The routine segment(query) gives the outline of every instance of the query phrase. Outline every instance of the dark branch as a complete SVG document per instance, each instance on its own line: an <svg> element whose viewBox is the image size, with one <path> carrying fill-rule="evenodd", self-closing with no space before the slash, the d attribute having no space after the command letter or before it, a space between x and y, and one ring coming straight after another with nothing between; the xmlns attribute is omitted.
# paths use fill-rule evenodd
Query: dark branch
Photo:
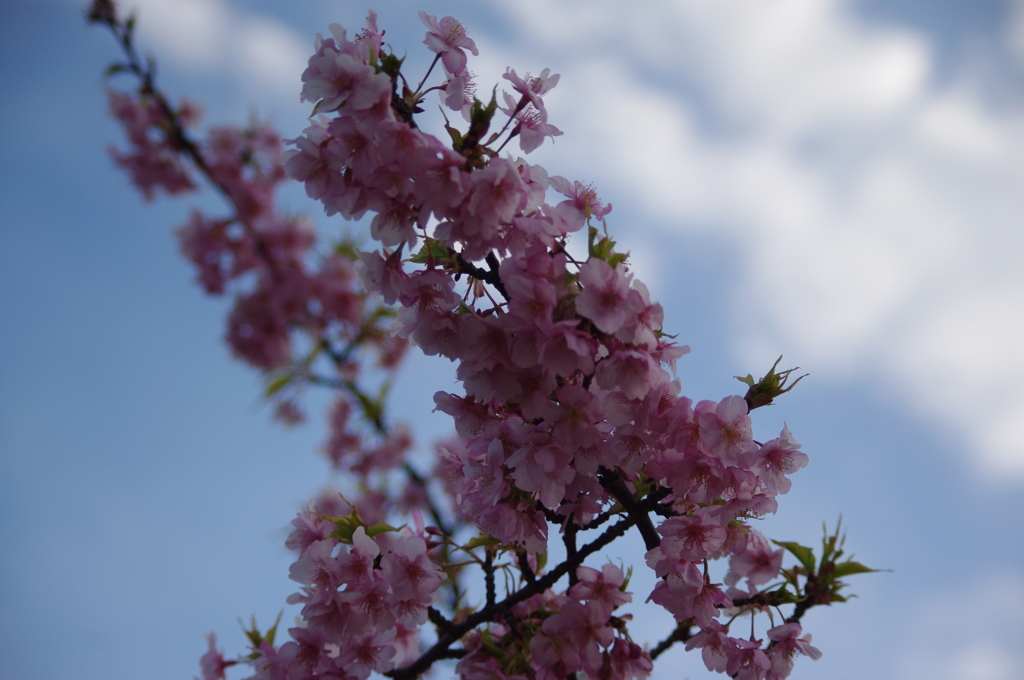
<svg viewBox="0 0 1024 680"><path fill-rule="evenodd" d="M486 606L492 606L496 603L496 598L495 572L493 564L494 553L489 546L485 550L485 555L484 570L486 593Z"/></svg>
<svg viewBox="0 0 1024 680"><path fill-rule="evenodd" d="M522 550L517 553L518 564L524 580L529 584L534 583L536 578L536 577L529 563L528 556L525 550Z"/></svg>
<svg viewBox="0 0 1024 680"><path fill-rule="evenodd" d="M667 637L653 648L650 653L652 660L655 659L670 648L677 642L685 642L692 636L691 629L691 625L692 619L687 619L683 622L679 623L673 632Z"/></svg>
<svg viewBox="0 0 1024 680"><path fill-rule="evenodd" d="M633 520L642 536L648 551L658 547L661 539L654 526L647 511L634 497L627 487L619 472L603 469L599 476L602 487L620 503Z"/></svg>
<svg viewBox="0 0 1024 680"><path fill-rule="evenodd" d="M433 607L428 607L427 611L429 620L442 632L449 629L452 625L452 622L445 618L438 610Z"/></svg>
<svg viewBox="0 0 1024 680"><path fill-rule="evenodd" d="M440 634L437 642L415 662L407 666L383 674L396 680L413 680L423 674L437 660L448 657L449 647L474 628L483 623L493 620L507 612L515 605L550 588L569 572L575 570L586 558L622 536L634 525L632 518L626 518L610 527L599 537L579 550L575 558L566 560L549 573L522 588L495 605L485 607Z"/></svg>
<svg viewBox="0 0 1024 680"><path fill-rule="evenodd" d="M497 259L493 254L489 254L487 260L492 269L486 270L476 266L464 259L461 254L456 254L456 261L459 266L459 272L464 273L483 282L491 284L502 296L506 302L511 300L499 276L498 271ZM494 264L491 263L493 259Z"/></svg>

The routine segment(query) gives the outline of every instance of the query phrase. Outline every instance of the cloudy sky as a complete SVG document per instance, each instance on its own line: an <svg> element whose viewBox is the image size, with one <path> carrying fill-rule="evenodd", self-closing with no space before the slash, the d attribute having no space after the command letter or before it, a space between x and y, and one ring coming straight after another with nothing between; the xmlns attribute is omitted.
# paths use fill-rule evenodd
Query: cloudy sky
<svg viewBox="0 0 1024 680"><path fill-rule="evenodd" d="M754 415L757 431L771 438L785 420L812 459L763 530L773 538L811 543L841 514L858 559L894 571L851 579L857 601L810 613L806 621L825 657L799 663L793 677L1024 679L1016 654L1024 628L1024 530L1018 501L1024 491L1024 351L1024 229L1024 3L990 0L733 0L621 2L584 0L415 4L391 0L375 7L391 43L415 64L426 60L417 10L462 19L482 53L471 65L485 91L507 67L536 72L548 66L563 76L549 98L550 120L566 133L534 155L550 172L590 182L615 206L609 224L666 310L666 328L694 349L679 365L686 395L718 399L737 390L734 374L763 373L779 354L812 375L778 405ZM106 117L99 72L117 54L109 37L81 22L82 4L66 0L8 0L0 11L0 142L6 162L0 168L0 329L0 676L41 678L188 678L197 673L204 633L215 629L230 653L243 649L236 618L272 620L292 590L282 541L289 518L328 478L316 450L324 435L315 398L308 427L286 431L268 421L255 376L231 360L221 341L224 305L201 297L170 236L192 203L142 203L104 154L122 135ZM157 58L166 91L199 99L213 125L264 116L290 137L303 128L308 107L298 102L298 79L314 37L332 22L357 29L367 8L353 3L216 0L139 0L140 39ZM429 399L436 389L452 389L449 368L418 359L395 407L427 441L446 432ZM637 603L634 637L653 642L664 636L665 618ZM677 653L656 678L707 677L698 659ZM294 188L285 197L293 209L320 213ZM339 234L342 224L320 217L321 230ZM201 196L200 205L218 211L216 196Z"/></svg>

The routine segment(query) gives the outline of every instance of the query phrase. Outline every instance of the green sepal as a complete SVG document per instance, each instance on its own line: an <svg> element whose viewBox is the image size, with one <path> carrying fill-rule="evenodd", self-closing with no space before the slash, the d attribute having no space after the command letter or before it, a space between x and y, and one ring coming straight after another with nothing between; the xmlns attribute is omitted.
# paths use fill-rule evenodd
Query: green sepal
<svg viewBox="0 0 1024 680"><path fill-rule="evenodd" d="M547 564L548 560L548 554L545 550L545 552L536 554L537 571L539 572L543 571Z"/></svg>
<svg viewBox="0 0 1024 680"><path fill-rule="evenodd" d="M637 478L634 482L635 491L633 495L636 500L640 500L647 496L647 494L651 492L653 484L653 480L649 477L641 472L639 472Z"/></svg>
<svg viewBox="0 0 1024 680"><path fill-rule="evenodd" d="M458 152L461 152L463 147L463 136L461 132L455 128L445 124L445 128L452 140L453 149Z"/></svg>
<svg viewBox="0 0 1024 680"><path fill-rule="evenodd" d="M776 369L782 358L781 354L767 374L756 382L751 373L745 377L735 376L737 380L749 386L749 388L744 398L747 402L749 410L772 404L774 398L789 391L807 375L798 377L793 383L787 386L786 383L793 371L798 370L797 368L789 369L776 373Z"/></svg>
<svg viewBox="0 0 1024 680"><path fill-rule="evenodd" d="M399 73L405 58L399 58L393 54L386 54L381 57L379 64L379 72L383 72L392 75Z"/></svg>
<svg viewBox="0 0 1024 680"><path fill-rule="evenodd" d="M772 542L779 546L784 548L793 554L801 563L805 568L809 574L815 573L815 558L812 549L805 547L794 542L783 542L772 540Z"/></svg>
<svg viewBox="0 0 1024 680"><path fill-rule="evenodd" d="M463 139L459 149L460 152L477 147L488 131L497 107L496 94L496 85L490 101L486 106L479 100L474 98L470 113L470 127Z"/></svg>
<svg viewBox="0 0 1024 680"><path fill-rule="evenodd" d="M258 650L262 643L266 641L269 645L273 646L276 634L284 610L281 610L275 620L275 623L269 628L265 635L260 633L254 615L250 622L251 630L246 628L239 618L239 623L245 635L254 649ZM260 652L256 651L247 656L252 660L260 656Z"/></svg>
<svg viewBox="0 0 1024 680"><path fill-rule="evenodd" d="M441 113L444 120L444 128L448 133L452 140L453 149L458 152L461 153L463 146L463 137L462 133L451 125L443 109L442 108Z"/></svg>

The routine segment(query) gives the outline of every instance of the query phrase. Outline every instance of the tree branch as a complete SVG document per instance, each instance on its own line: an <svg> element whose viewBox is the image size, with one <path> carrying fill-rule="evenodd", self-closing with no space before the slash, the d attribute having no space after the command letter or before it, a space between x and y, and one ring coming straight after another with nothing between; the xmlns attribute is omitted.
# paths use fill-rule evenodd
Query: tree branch
<svg viewBox="0 0 1024 680"><path fill-rule="evenodd" d="M549 573L522 588L495 605L487 606L468 617L460 623L454 624L446 631L440 634L437 642L416 661L409 665L383 674L396 680L413 680L423 674L435 661L447 657L449 647L478 625L492 620L515 605L552 587L560 578L578 567L589 556L625 534L635 523L630 516L608 528L604 533L592 542L582 547L574 558L568 559Z"/></svg>
<svg viewBox="0 0 1024 680"><path fill-rule="evenodd" d="M626 486L619 471L603 469L599 475L600 485L621 504L636 525L645 543L647 550L652 550L660 545L661 538L654 527L647 510L640 505Z"/></svg>
<svg viewBox="0 0 1024 680"><path fill-rule="evenodd" d="M677 642L686 642L692 635L691 631L692 627L692 619L687 619L679 623L672 633L653 648L650 653L651 659L655 659L670 648Z"/></svg>

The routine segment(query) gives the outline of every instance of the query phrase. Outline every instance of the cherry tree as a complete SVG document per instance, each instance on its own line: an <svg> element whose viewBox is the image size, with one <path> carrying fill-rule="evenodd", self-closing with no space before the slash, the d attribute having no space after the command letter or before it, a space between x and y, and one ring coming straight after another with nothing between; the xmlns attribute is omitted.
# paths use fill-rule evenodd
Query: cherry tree
<svg viewBox="0 0 1024 680"><path fill-rule="evenodd" d="M556 175L509 152L528 154L562 133L551 121L543 97L559 83L559 73L521 74L511 68L483 100L468 64L479 49L458 19L419 14L433 61L421 77L408 76L372 12L354 35L335 24L320 36L297 89L313 109L308 128L297 139L283 140L266 124L200 130L196 105L164 95L134 42L134 18L120 16L110 0L95 0L88 17L113 32L124 54L107 71L130 78L129 90L110 90L110 110L127 132L128 148L111 153L146 198L189 193L206 184L222 194L227 210L216 217L195 210L176 235L206 294L234 296L225 336L234 354L266 376L266 396L285 423L301 420L303 391L320 386L335 392L325 453L350 482L344 494L324 494L298 513L286 544L296 555L288 575L298 586L288 602L302 607L299 620L283 642L277 627L246 630L252 648L236 659L225 658L212 634L201 665L204 680L226 677L226 668L243 663L260 680L327 678L364 680L375 672L399 680L420 677L441 660L455 659L454 673L467 680L647 677L659 656L676 643L700 652L708 669L743 679L784 679L798 656L820 657L800 622L810 607L843 601L844 577L872 570L846 558L839 529L825 536L820 556L795 543L768 540L750 521L774 512L808 458L788 429L763 442L754 438L749 412L769 404L800 382L776 363L762 378L744 377L745 393L696 402L681 394L676 362L689 350L664 331L664 313L609 232L605 219L612 209L591 186ZM410 344L454 363L460 389L435 394L436 409L452 417L455 434L435 447L434 466L415 464L412 432L392 425L387 392ZM330 216L369 221L372 250L316 231L311 221L278 210L274 191L291 178ZM636 596L666 608L678 625L661 641L635 641L629 633L632 568L653 569L658 585ZM644 565L597 562L599 551L632 531L644 540ZM422 131L417 117L428 103L447 109L442 139ZM547 546L561 541L565 558L551 565ZM724 577L711 576L714 561L723 563ZM797 563L784 569L787 550Z"/></svg>

